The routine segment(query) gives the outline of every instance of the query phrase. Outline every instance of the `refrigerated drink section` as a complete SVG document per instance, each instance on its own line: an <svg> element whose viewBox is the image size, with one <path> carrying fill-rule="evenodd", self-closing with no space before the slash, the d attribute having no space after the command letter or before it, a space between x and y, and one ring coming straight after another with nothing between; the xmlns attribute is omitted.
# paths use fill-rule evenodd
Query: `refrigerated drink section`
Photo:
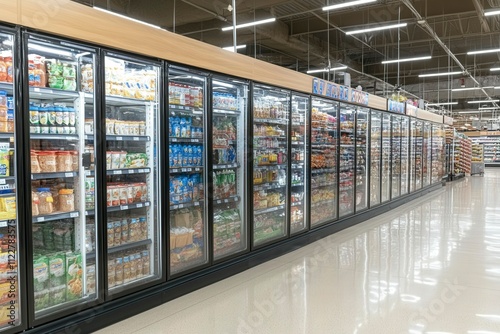
<svg viewBox="0 0 500 334"><path fill-rule="evenodd" d="M400 196L401 184L401 116L396 116L392 115L392 136L391 145L392 149L391 172L392 185L391 194L391 198L395 199Z"/></svg>
<svg viewBox="0 0 500 334"><path fill-rule="evenodd" d="M358 212L368 208L369 198L369 167L368 163L369 159L368 141L369 127L370 126L369 117L370 109L358 107L356 113L356 212Z"/></svg>
<svg viewBox="0 0 500 334"><path fill-rule="evenodd" d="M306 220L307 214L307 197L306 193L308 164L307 154L308 140L308 130L306 120L309 109L309 97L294 94L292 97L292 127L291 138L292 152L291 161L292 165L291 178L291 211L290 215L291 229L291 234L299 233L307 228L307 224Z"/></svg>
<svg viewBox="0 0 500 334"><path fill-rule="evenodd" d="M213 196L212 202L213 208L213 256L216 261L242 252L248 249L247 238L247 228L245 204L247 197L245 192L246 188L246 151L247 143L245 135L247 126L246 121L249 88L247 83L221 77L212 79L212 126L213 130L212 149L213 174L212 178Z"/></svg>
<svg viewBox="0 0 500 334"><path fill-rule="evenodd" d="M254 89L253 104L253 245L257 246L285 237L288 233L287 201L289 196L287 187L289 174L288 163L288 141L290 94L286 91L255 85Z"/></svg>
<svg viewBox="0 0 500 334"><path fill-rule="evenodd" d="M170 255L168 260L170 269L170 275L177 275L208 263L207 202L205 193L207 176L206 164L207 158L206 135L206 120L207 110L205 93L206 89L206 77L197 73L170 66L169 71L168 93L169 103L169 175L170 191L169 212L170 220L169 243ZM228 182L233 183L232 176Z"/></svg>
<svg viewBox="0 0 500 334"><path fill-rule="evenodd" d="M370 118L371 123L370 142L370 207L371 207L381 204L381 179L382 141L382 113L378 111L372 110Z"/></svg>
<svg viewBox="0 0 500 334"><path fill-rule="evenodd" d="M383 203L389 201L391 197L391 185L392 187L391 172L392 168L391 161L391 147L392 143L391 132L391 127L392 123L390 114L384 113L382 116L382 165L381 174L382 184L381 202Z"/></svg>
<svg viewBox="0 0 500 334"><path fill-rule="evenodd" d="M355 176L355 111L355 107L351 105L340 103L340 149L339 153L340 157L339 174L339 217L341 217L354 213Z"/></svg>
<svg viewBox="0 0 500 334"><path fill-rule="evenodd" d="M158 159L157 155L158 143L157 135L159 131L158 116L158 80L160 67L156 64L132 59L113 54L107 54L105 58L105 96L106 171L107 219L106 223L107 273L108 292L112 294L143 285L161 277L160 258L161 251L160 244L161 233L159 222L159 197Z"/></svg>
<svg viewBox="0 0 500 334"><path fill-rule="evenodd" d="M34 309L36 318L56 313L64 309L96 298L96 222L94 214L90 209L95 207L95 198L94 189L100 186L87 176L92 169L91 160L86 158L86 152L93 149L88 143L94 140L93 134L88 139L84 130L86 125L94 126L95 111L93 79L96 58L93 50L84 48L68 47L58 41L48 41L29 36L25 45L28 61L26 65L29 81L29 108L25 112L29 120L30 167L31 181L26 185L31 196L29 228L32 234L33 264L32 276ZM85 69L88 77L77 77L77 73L82 73L79 69ZM89 111L90 118L86 119L86 111Z"/></svg>
<svg viewBox="0 0 500 334"><path fill-rule="evenodd" d="M14 97L15 91L12 62L15 57L13 48L14 36L0 31L0 61L3 61L4 69L0 71L0 241L1 245L0 252L0 288L2 292L0 300L0 332L20 325L22 320L20 299L22 291L19 282L18 265L22 264L18 243L19 238L18 203L17 187L16 158L20 151L17 147L15 128L15 108Z"/></svg>

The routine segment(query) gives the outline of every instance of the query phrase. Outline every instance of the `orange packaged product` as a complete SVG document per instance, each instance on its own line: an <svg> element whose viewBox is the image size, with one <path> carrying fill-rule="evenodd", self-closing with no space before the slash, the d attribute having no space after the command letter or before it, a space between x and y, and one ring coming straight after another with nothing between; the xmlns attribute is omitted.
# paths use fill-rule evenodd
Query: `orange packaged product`
<svg viewBox="0 0 500 334"><path fill-rule="evenodd" d="M3 57L0 57L0 82L7 82L7 67L5 61Z"/></svg>
<svg viewBox="0 0 500 334"><path fill-rule="evenodd" d="M7 73L6 81L11 83L12 81L13 83L13 70L12 57L8 56L10 57L4 57L4 62L6 66L6 75Z"/></svg>
<svg viewBox="0 0 500 334"><path fill-rule="evenodd" d="M32 150L31 153L31 173L41 173L41 169L39 163L37 151Z"/></svg>

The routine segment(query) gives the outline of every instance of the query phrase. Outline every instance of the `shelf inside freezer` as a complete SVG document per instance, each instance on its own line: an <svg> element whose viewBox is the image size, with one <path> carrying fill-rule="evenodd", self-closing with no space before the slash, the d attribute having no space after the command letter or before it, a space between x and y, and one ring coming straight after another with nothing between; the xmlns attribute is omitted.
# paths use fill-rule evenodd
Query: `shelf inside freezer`
<svg viewBox="0 0 500 334"><path fill-rule="evenodd" d="M0 185L3 184L11 184L15 183L16 179L14 176L10 176L6 177L0 177Z"/></svg>
<svg viewBox="0 0 500 334"><path fill-rule="evenodd" d="M107 211L109 212L113 212L122 211L128 210L141 208L148 207L151 205L151 202L147 201L146 202L130 204L123 205L117 206L111 206L107 207Z"/></svg>
<svg viewBox="0 0 500 334"><path fill-rule="evenodd" d="M288 121L287 120L273 119L267 119L255 118L254 121L254 123L263 123L270 124L287 125L288 123Z"/></svg>
<svg viewBox="0 0 500 334"><path fill-rule="evenodd" d="M196 202L182 203L178 204L170 205L170 209L173 210L175 210L185 208L201 206L203 205L203 201L194 201Z"/></svg>
<svg viewBox="0 0 500 334"><path fill-rule="evenodd" d="M187 167L183 168L171 168L170 170L170 174L187 173L200 173L205 169L202 167Z"/></svg>
<svg viewBox="0 0 500 334"><path fill-rule="evenodd" d="M237 163L233 163L235 164L229 164L213 165L213 169L215 170L226 169L231 169L238 168L241 166Z"/></svg>
<svg viewBox="0 0 500 334"><path fill-rule="evenodd" d="M304 183L302 182L298 183L292 183L291 187L292 186L293 187L300 186L304 186Z"/></svg>
<svg viewBox="0 0 500 334"><path fill-rule="evenodd" d="M77 141L79 140L79 136L78 135L58 134L32 134L34 133L30 134L30 139L35 140L62 140L73 141Z"/></svg>
<svg viewBox="0 0 500 334"><path fill-rule="evenodd" d="M276 211L283 210L285 209L285 205L280 205L278 206L272 207L254 211L254 215L259 215L267 213L275 212Z"/></svg>
<svg viewBox="0 0 500 334"><path fill-rule="evenodd" d="M130 249L137 248L143 246L147 246L152 244L152 240L150 239L147 239L139 241L122 244L121 245L108 248L108 254L111 254L123 251ZM90 260L95 259L95 252L90 252L92 253L87 253L86 256L87 260Z"/></svg>
<svg viewBox="0 0 500 334"><path fill-rule="evenodd" d="M256 165L255 164L254 169L266 169L270 167L276 167L276 169L285 169L287 168L287 164L259 164L261 165Z"/></svg>
<svg viewBox="0 0 500 334"><path fill-rule="evenodd" d="M107 141L134 141L147 142L151 141L151 137L149 136L142 136L122 135L107 135L106 138Z"/></svg>
<svg viewBox="0 0 500 334"><path fill-rule="evenodd" d="M34 173L31 175L31 179L34 180L52 179L63 178L71 178L76 177L78 176L78 172L56 172L54 173Z"/></svg>
<svg viewBox="0 0 500 334"><path fill-rule="evenodd" d="M327 168L323 169L313 169L310 171L314 174L325 173L329 173L336 172L336 168Z"/></svg>
<svg viewBox="0 0 500 334"><path fill-rule="evenodd" d="M230 196L230 197L223 199L219 199L212 201L217 205L231 203L238 202L240 201L240 197L238 196Z"/></svg>
<svg viewBox="0 0 500 334"><path fill-rule="evenodd" d="M313 203L311 203L311 208L321 207L326 205L329 204L333 204L335 203L335 199L329 199L327 200L320 201Z"/></svg>
<svg viewBox="0 0 500 334"><path fill-rule="evenodd" d="M297 164L292 164L292 169L303 169L304 167L304 163L295 163Z"/></svg>
<svg viewBox="0 0 500 334"><path fill-rule="evenodd" d="M318 184L313 184L312 187L312 189L316 189L329 186L333 186L336 185L336 182L328 182L324 183Z"/></svg>
<svg viewBox="0 0 500 334"><path fill-rule="evenodd" d="M203 110L198 108L192 107L193 106L176 105L170 104L169 107L169 111L174 112L181 112L193 114L203 114Z"/></svg>
<svg viewBox="0 0 500 334"><path fill-rule="evenodd" d="M254 184L254 189L255 191L264 190L280 189L285 187L287 185L280 184L277 182L270 182L268 183Z"/></svg>
<svg viewBox="0 0 500 334"><path fill-rule="evenodd" d="M6 91L10 94L12 93L13 87L14 89L13 83L5 82L0 82L0 90L2 90Z"/></svg>
<svg viewBox="0 0 500 334"><path fill-rule="evenodd" d="M0 220L0 228L6 227L16 222L16 219L12 219L8 220Z"/></svg>
<svg viewBox="0 0 500 334"><path fill-rule="evenodd" d="M231 110L219 109L215 109L212 111L216 114L227 115L240 115L241 112L238 110Z"/></svg>
<svg viewBox="0 0 500 334"><path fill-rule="evenodd" d="M121 175L142 174L146 174L151 173L151 168L127 168L123 169L118 169L108 170L106 171L106 175L110 176L115 175ZM93 176L95 175L95 171L86 171L85 175L88 176Z"/></svg>
<svg viewBox="0 0 500 334"><path fill-rule="evenodd" d="M170 137L170 142L188 143L203 143L203 139L201 138L184 138Z"/></svg>
<svg viewBox="0 0 500 334"><path fill-rule="evenodd" d="M57 99L57 100L64 99L71 99L73 100L79 97L79 92L75 91L57 89L38 87L29 87L30 95L30 99L52 99L50 100Z"/></svg>
<svg viewBox="0 0 500 334"><path fill-rule="evenodd" d="M292 207L301 206L304 204L304 203L300 201L298 202L292 202L291 205Z"/></svg>
<svg viewBox="0 0 500 334"><path fill-rule="evenodd" d="M14 137L14 133L13 133L4 132L0 133L0 139L9 139Z"/></svg>
<svg viewBox="0 0 500 334"><path fill-rule="evenodd" d="M132 98L120 96L106 95L106 103L107 105L118 106L143 106L151 103L155 103L154 101L139 99Z"/></svg>
<svg viewBox="0 0 500 334"><path fill-rule="evenodd" d="M294 145L303 145L306 143L299 141L292 141L291 144Z"/></svg>
<svg viewBox="0 0 500 334"><path fill-rule="evenodd" d="M127 288L138 284L142 284L146 281L151 280L157 278L155 275L151 274L149 275L143 276L139 278L132 280L129 282L114 286L114 287L109 288L110 293L112 293L116 291L127 289Z"/></svg>
<svg viewBox="0 0 500 334"><path fill-rule="evenodd" d="M74 212L59 213L55 213L48 215L34 216L32 219L33 223L40 223L50 221L61 220L66 219L77 218L81 215L79 211L72 211Z"/></svg>

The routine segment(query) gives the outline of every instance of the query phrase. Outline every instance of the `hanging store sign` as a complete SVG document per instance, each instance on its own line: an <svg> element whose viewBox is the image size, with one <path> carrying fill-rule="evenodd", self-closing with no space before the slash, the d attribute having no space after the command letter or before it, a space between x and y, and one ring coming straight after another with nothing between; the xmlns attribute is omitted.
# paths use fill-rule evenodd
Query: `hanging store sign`
<svg viewBox="0 0 500 334"><path fill-rule="evenodd" d="M449 125L453 125L453 118L448 116L443 116L443 118L444 124Z"/></svg>
<svg viewBox="0 0 500 334"><path fill-rule="evenodd" d="M313 81L313 94L324 96L348 102L350 101L351 89L348 87L336 84L322 79L314 78Z"/></svg>
<svg viewBox="0 0 500 334"><path fill-rule="evenodd" d="M353 103L360 104L366 106L370 105L369 104L369 94L360 90L355 89L351 89L351 102Z"/></svg>
<svg viewBox="0 0 500 334"><path fill-rule="evenodd" d="M393 112L401 114L405 114L405 103L403 102L399 102L391 100L388 100L388 103L387 110Z"/></svg>
<svg viewBox="0 0 500 334"><path fill-rule="evenodd" d="M418 107L413 106L415 105L407 104L406 107L406 115L410 116L417 117L417 115Z"/></svg>

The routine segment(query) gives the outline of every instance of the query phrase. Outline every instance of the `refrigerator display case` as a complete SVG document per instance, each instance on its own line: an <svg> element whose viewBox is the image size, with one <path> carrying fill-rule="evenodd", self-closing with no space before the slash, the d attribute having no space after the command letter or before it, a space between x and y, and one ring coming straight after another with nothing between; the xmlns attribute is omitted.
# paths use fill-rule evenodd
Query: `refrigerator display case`
<svg viewBox="0 0 500 334"><path fill-rule="evenodd" d="M292 110L291 114L292 118L291 123L292 128L291 137L291 192L290 231L292 235L307 230L307 204L308 200L306 194L308 194L307 187L307 175L308 167L307 150L309 138L308 133L308 125L306 121L309 109L309 97L301 95L292 94Z"/></svg>
<svg viewBox="0 0 500 334"><path fill-rule="evenodd" d="M408 194L409 190L410 166L410 149L409 145L410 141L410 135L409 131L410 127L410 119L407 117L403 117L401 125L401 188L400 192L401 196Z"/></svg>
<svg viewBox="0 0 500 334"><path fill-rule="evenodd" d="M340 105L340 147L339 154L340 158L339 171L339 217L343 217L354 213L355 176L355 114L354 106L342 103Z"/></svg>
<svg viewBox="0 0 500 334"><path fill-rule="evenodd" d="M370 120L370 190L370 207L371 207L381 204L381 192L382 150L382 113L371 109Z"/></svg>
<svg viewBox="0 0 500 334"><path fill-rule="evenodd" d="M356 212L364 210L368 208L369 197L369 171L368 160L369 162L368 137L370 124L369 119L370 109L358 107L356 111L356 208Z"/></svg>
<svg viewBox="0 0 500 334"><path fill-rule="evenodd" d="M253 245L258 246L288 236L288 217L287 212L288 198L288 180L289 176L288 161L288 147L290 92L263 86L255 85L253 92Z"/></svg>
<svg viewBox="0 0 500 334"><path fill-rule="evenodd" d="M159 159L157 155L159 144L158 140L159 126L159 75L161 68L159 63L145 61L107 52L105 56L105 104L106 164L105 168L107 205L106 225L107 273L108 293L111 295L142 286L162 277L161 258L161 242L159 186ZM88 125L85 130L90 139L94 132Z"/></svg>
<svg viewBox="0 0 500 334"><path fill-rule="evenodd" d="M441 182L445 174L446 163L445 154L445 143L444 130L442 125L432 124L432 179L432 185Z"/></svg>
<svg viewBox="0 0 500 334"><path fill-rule="evenodd" d="M0 300L0 332L16 330L21 331L20 325L27 320L22 318L21 306L21 294L25 295L25 291L21 289L20 278L20 265L24 264L22 258L25 254L20 252L18 240L21 234L19 230L22 223L18 220L18 209L23 207L16 204L22 202L18 190L17 160L21 151L18 147L17 141L15 100L16 94L13 64L17 56L14 52L15 35L0 30L0 63L4 64L3 70L0 68L0 240L1 244L0 253L0 288L2 292Z"/></svg>
<svg viewBox="0 0 500 334"><path fill-rule="evenodd" d="M423 173L423 187L431 185L432 169L432 128L430 122L424 122L423 130L422 153L423 169L422 167Z"/></svg>
<svg viewBox="0 0 500 334"><path fill-rule="evenodd" d="M381 202L383 203L389 201L391 197L391 188L392 184L391 175L392 166L391 159L391 127L392 123L390 114L384 113L382 116L382 164L381 177L382 181L381 186Z"/></svg>
<svg viewBox="0 0 500 334"><path fill-rule="evenodd" d="M423 170L423 121L414 120L414 127L412 130L413 136L413 148L412 152L413 160L415 166L414 189L415 191L422 188Z"/></svg>
<svg viewBox="0 0 500 334"><path fill-rule="evenodd" d="M170 228L169 248L170 252L169 261L170 275L177 275L204 265L209 262L208 251L207 201L205 192L207 176L206 163L207 159L206 132L207 111L205 94L206 90L206 76L198 73L175 67L169 67L168 95L169 99L169 187L170 193L169 220ZM233 183L234 174L229 178L220 181Z"/></svg>
<svg viewBox="0 0 500 334"><path fill-rule="evenodd" d="M24 70L30 86L25 88L26 96L29 100L29 107L25 112L29 125L30 166L26 166L31 178L25 185L31 198L28 208L28 227L31 233L31 280L34 304L30 310L36 320L57 315L71 308L96 299L98 289L96 282L98 263L96 241L97 232L95 214L96 203L95 189L100 186L89 173L93 170L92 152L94 148L95 134L86 135L86 127L95 127L96 98L94 87L96 56L95 50L33 35L26 34L24 42L27 63Z"/></svg>
<svg viewBox="0 0 500 334"><path fill-rule="evenodd" d="M247 83L223 77L212 78L212 126L213 130L212 137L212 183L213 231L213 255L215 261L240 253L248 249L248 241L245 204L247 199L246 192L247 169L245 160L247 143L245 134L247 127L246 121L249 87Z"/></svg>
<svg viewBox="0 0 500 334"><path fill-rule="evenodd" d="M391 174L392 184L391 195L391 199L395 199L400 196L401 186L401 116L392 116L392 152L391 167L392 165Z"/></svg>
<svg viewBox="0 0 500 334"><path fill-rule="evenodd" d="M339 109L339 104L335 102L316 98L312 98L311 127L311 193L310 197L311 217L311 227L316 227L334 220L338 218L337 201L337 168L338 126L337 122Z"/></svg>

